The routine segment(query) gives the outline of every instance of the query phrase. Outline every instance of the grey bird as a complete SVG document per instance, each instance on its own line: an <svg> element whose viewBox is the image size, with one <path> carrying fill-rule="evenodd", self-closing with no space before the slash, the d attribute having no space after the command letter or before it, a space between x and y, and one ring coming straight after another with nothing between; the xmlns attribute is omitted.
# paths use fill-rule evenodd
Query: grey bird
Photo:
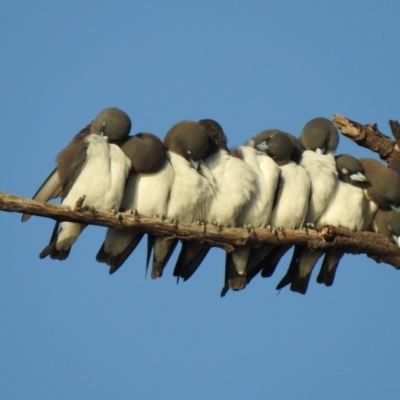
<svg viewBox="0 0 400 400"><path fill-rule="evenodd" d="M174 177L173 170L164 145L158 137L150 133L140 133L126 140L120 148L131 161L132 167L121 204L121 210L134 210L140 214L150 217L155 216L164 217L167 212L167 204ZM96 261L106 263L110 268L110 274L114 273L126 260L135 249L145 233L134 231L128 232L120 231L108 228L105 240L96 257Z"/></svg>
<svg viewBox="0 0 400 400"><path fill-rule="evenodd" d="M131 129L131 121L128 115L123 111L115 107L111 107L103 110L96 116L94 120L79 132L68 145L61 151L57 157L57 166L50 174L36 192L33 197L34 200L45 202L63 196L63 188L67 187L66 182L68 171L75 157L86 145L83 139L90 134L100 134L107 137L109 143L120 144L127 138ZM23 214L21 220L23 222L27 221L32 216L29 214Z"/></svg>
<svg viewBox="0 0 400 400"><path fill-rule="evenodd" d="M376 214L372 225L371 230L382 234L386 237L393 243L400 248L400 213L392 210L387 210L379 209Z"/></svg>
<svg viewBox="0 0 400 400"><path fill-rule="evenodd" d="M285 135L280 132L273 134L264 131L255 136L248 141L245 146L241 146L237 151L238 156L245 162L252 167L258 178L258 191L251 199L242 210L237 219L236 224L243 226L252 228L265 228L268 224L270 220L275 197L279 182L281 171L274 159L267 155L267 150L272 155L279 157L283 151L288 158L292 152L291 142ZM225 281L220 295L223 296L231 289L236 291L244 289L247 283L247 265L253 249L249 245L236 248L233 252L226 254L225 269ZM282 134L284 137L284 145L282 141Z"/></svg>
<svg viewBox="0 0 400 400"><path fill-rule="evenodd" d="M212 223L223 229L223 227L235 226L236 220L243 207L247 204L257 191L257 176L250 166L238 158L231 156L227 147L227 138L220 124L214 120L208 119L199 120L200 124L205 127L210 143L210 149L207 157L204 161L213 175L216 185L216 194L210 206L205 222ZM181 251L174 270L174 276L181 278L185 281L190 278L200 265L208 253L210 247L206 246L199 242L193 241L183 241Z"/></svg>
<svg viewBox="0 0 400 400"><path fill-rule="evenodd" d="M128 136L131 124L128 116L122 111L116 108L110 108L102 111L89 125L76 135L69 145L61 151L57 157L57 168L39 189L34 198L41 200L48 200L56 194L61 196L63 205L74 207L79 198L86 196L82 204L91 208L118 209L122 198L123 191L128 173L131 167L131 163L118 146L107 141L121 142ZM56 222L49 245L44 248L38 257L43 258L49 256L53 259L63 260L67 258L71 247L86 225L62 221L60 230L58 230L60 222ZM23 221L27 219L23 217Z"/></svg>
<svg viewBox="0 0 400 400"><path fill-rule="evenodd" d="M292 144L292 151L290 155L290 159L296 163L299 164L300 161L303 153L305 149L304 148L299 139L293 135L287 132L279 130L280 129L268 129L260 132L258 135L265 137L263 138L268 138L279 132L286 134L290 140Z"/></svg>
<svg viewBox="0 0 400 400"><path fill-rule="evenodd" d="M305 150L301 155L300 166L304 168L311 181L311 193L306 217L304 222L306 226L313 226L324 210L335 191L338 180L338 176L334 154L338 144L339 138L338 132L331 121L322 117L318 117L313 119L306 123L301 132L299 139L302 146ZM274 249L257 269L262 268L261 276L266 277L272 276L281 258L292 246L282 246ZM294 253L297 254L301 248L295 248Z"/></svg>
<svg viewBox="0 0 400 400"><path fill-rule="evenodd" d="M215 184L212 174L202 160L207 157L209 150L209 140L204 127L199 123L192 121L181 121L173 126L167 133L164 139L164 144L168 150L170 159L174 173L174 181L172 185L167 207L167 218L175 222L182 221L189 222L205 221L212 200L215 194ZM148 262L152 249L154 249L152 269L151 275L153 279L161 277L164 269L178 242L176 239L167 239L157 236L148 235L149 239L148 250Z"/></svg>
<svg viewBox="0 0 400 400"><path fill-rule="evenodd" d="M290 137L287 133L276 131L272 145L267 148L266 154L272 158L280 168L281 175L269 224L272 229L298 229L302 227L307 213L311 186L310 180L304 168L289 159L291 158L293 145ZM248 279L249 282L263 267L269 254L274 250L278 250L283 254L282 249L286 251L290 246L282 246L267 245L252 249L246 268Z"/></svg>

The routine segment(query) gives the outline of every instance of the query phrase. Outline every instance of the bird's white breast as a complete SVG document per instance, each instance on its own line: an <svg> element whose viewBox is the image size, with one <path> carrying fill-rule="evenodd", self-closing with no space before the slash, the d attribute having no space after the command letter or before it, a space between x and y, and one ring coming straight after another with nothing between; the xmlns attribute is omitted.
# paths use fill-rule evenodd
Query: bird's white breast
<svg viewBox="0 0 400 400"><path fill-rule="evenodd" d="M280 169L271 158L251 147L247 146L243 146L238 149L242 152L243 161L249 165L257 175L257 183L258 191L244 207L237 220L238 224L250 224L256 227L265 227L269 222L271 215L276 190L280 173Z"/></svg>
<svg viewBox="0 0 400 400"><path fill-rule="evenodd" d="M170 161L166 160L165 164L160 170L155 173L149 174L140 174L132 173L129 177L124 193L124 196L121 205L125 210L134 209L140 214L151 217L157 214L165 216L167 212L167 204L169 195L174 179L174 173Z"/></svg>
<svg viewBox="0 0 400 400"><path fill-rule="evenodd" d="M289 229L294 229L302 227L307 213L311 184L310 180L304 168L292 162L289 163L281 167L281 177L280 188L277 196L276 205L272 212L270 223L271 227L281 227Z"/></svg>
<svg viewBox="0 0 400 400"><path fill-rule="evenodd" d="M332 154L322 155L308 150L303 153L300 164L306 171L311 181L311 193L308 211L305 222L314 223L322 213L327 205L331 196L334 194L338 181L336 164L335 159Z"/></svg>
<svg viewBox="0 0 400 400"><path fill-rule="evenodd" d="M75 183L66 197L63 202L64 205L74 206L76 202L82 195L87 196L83 204L92 206L96 208L111 209L119 209L123 194L125 184L131 164L129 160L118 146L107 143L100 135L91 134L84 139L88 144L86 158L84 165Z"/></svg>
<svg viewBox="0 0 400 400"><path fill-rule="evenodd" d="M257 175L251 167L241 160L230 155L225 150L221 150L210 157L208 157L205 161L214 177L216 184L216 193L211 204L208 216L208 221L212 223L217 223L226 226L234 226L237 218L241 210L250 200L257 190Z"/></svg>
<svg viewBox="0 0 400 400"><path fill-rule="evenodd" d="M332 225L349 229L355 231L363 230L366 222L371 221L369 201L364 194L362 189L347 183L339 181L335 192L333 196L330 200L325 210L317 221L317 225L321 226L326 225Z"/></svg>
<svg viewBox="0 0 400 400"><path fill-rule="evenodd" d="M211 173L206 165L201 164L199 172L191 167L190 163L180 155L170 152L171 163L174 171L174 181L171 190L167 213L168 217L182 221L190 222L197 221L202 221L206 220L208 211L212 200L215 194L215 184Z"/></svg>

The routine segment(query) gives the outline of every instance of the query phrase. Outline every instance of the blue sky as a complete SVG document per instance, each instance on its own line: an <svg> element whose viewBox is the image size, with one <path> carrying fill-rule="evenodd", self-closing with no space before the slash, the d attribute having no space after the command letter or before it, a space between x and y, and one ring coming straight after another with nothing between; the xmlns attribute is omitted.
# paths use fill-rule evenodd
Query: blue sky
<svg viewBox="0 0 400 400"><path fill-rule="evenodd" d="M96 263L95 256L104 238L104 229L90 226L81 236L66 261L41 260L37 257L50 238L53 222L39 217L21 225L20 215L0 212L1 239L0 320L0 396L9 399L111 399L152 398L173 399L247 398L348 399L398 399L400 387L397 371L400 365L398 305L400 301L400 275L392 267L376 263L363 256L345 256L332 289L315 284L315 273L306 297L284 290L278 295L274 288L286 269L287 257L271 279L255 279L246 290L219 298L223 277L223 251L214 249L193 279L177 286L169 263L163 278L156 281L144 277L145 248L144 243L117 273L110 277L104 265ZM125 110L133 120L132 132L149 131L162 137L173 123L183 119L214 118L221 123L233 147L263 129L278 128L297 135L310 118L340 113L361 123L377 122L383 132L389 132L387 120L400 119L398 85L400 77L399 2L338 1L330 3L315 1L204 1L199 2L73 1L69 2L29 1L3 2L0 6L1 67L0 72L0 110L2 129L0 191L30 197L53 168L57 152L104 107L116 106ZM375 156L342 137L338 150L359 156Z"/></svg>

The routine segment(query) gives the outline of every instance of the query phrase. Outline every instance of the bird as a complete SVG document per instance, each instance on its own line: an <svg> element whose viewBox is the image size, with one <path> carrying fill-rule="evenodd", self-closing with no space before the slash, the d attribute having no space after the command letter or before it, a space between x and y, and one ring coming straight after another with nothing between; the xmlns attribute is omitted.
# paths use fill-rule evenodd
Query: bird
<svg viewBox="0 0 400 400"><path fill-rule="evenodd" d="M184 120L173 125L167 133L164 139L164 144L167 148L174 173L174 179L168 200L166 217L174 223L181 221L204 223L216 189L214 179L206 164L202 160L207 157L210 148L209 141L205 128L199 122ZM167 239L157 236L148 235L148 262L153 248L153 259L151 277L155 279L162 276L163 270L178 242L178 239Z"/></svg>
<svg viewBox="0 0 400 400"><path fill-rule="evenodd" d="M339 182L335 194L318 222L320 226L330 224L335 226L344 227L352 231L362 231L367 229L371 222L374 211L371 212L369 202L364 193L364 189L369 186L369 182L364 174L364 170L361 164L354 156L343 154L336 157L337 167L339 175ZM316 281L327 286L332 286L339 263L345 252L339 249L331 249L326 252Z"/></svg>
<svg viewBox="0 0 400 400"><path fill-rule="evenodd" d="M311 181L311 190L309 200L307 213L304 222L304 227L312 227L327 205L336 188L338 180L338 174L334 154L338 144L339 136L334 124L328 119L321 117L317 117L307 122L300 133L299 140L304 151L301 155L299 165L304 168ZM292 246L275 247L263 262L261 274L262 277L268 277L272 276L281 258ZM294 253L301 251L295 246Z"/></svg>
<svg viewBox="0 0 400 400"><path fill-rule="evenodd" d="M282 131L278 129L267 129L262 131L257 135L262 135L266 138L270 137L278 132L282 132L286 134L289 138L292 143L293 148L292 152L290 156L290 159L296 163L299 164L300 161L303 153L304 152L304 148L298 138L293 135L290 133Z"/></svg>
<svg viewBox="0 0 400 400"><path fill-rule="evenodd" d="M53 190L56 179L52 178L46 180L34 197L44 200L56 192L61 191L62 204L73 208L79 199L83 199L82 206L89 207L93 210L97 208L118 210L122 199L125 184L131 165L130 161L116 144L108 143L108 140L119 142L123 141L129 134L131 125L129 117L122 111L116 108L108 108L99 113L93 121L73 138L69 145L62 150L57 157L57 168L55 173L50 175L57 174L61 189ZM67 222L56 222L49 244L42 251L38 257L43 258L49 256L53 259L63 260L67 258L71 247L87 224ZM52 182L52 188L45 183Z"/></svg>
<svg viewBox="0 0 400 400"><path fill-rule="evenodd" d="M362 166L370 184L365 190L364 192L370 202L371 211L375 214L378 208L387 209L391 209L397 212L400 211L399 204L400 206L400 175L389 164L389 167L385 167L382 163L377 160L370 158L362 158L358 160Z"/></svg>
<svg viewBox="0 0 400 400"><path fill-rule="evenodd" d="M80 131L69 144L69 145L62 150L57 157L58 165L49 175L34 195L33 199L39 201L46 202L52 199L62 197L63 188L69 167L72 163L74 158L85 145L83 138L92 133L102 134L107 137L109 143L120 144L128 137L131 129L131 118L122 110L115 107L110 107L103 110L95 117L93 121ZM28 220L32 215L24 213L20 221L24 222Z"/></svg>
<svg viewBox="0 0 400 400"><path fill-rule="evenodd" d="M354 231L368 230L379 207L383 209L397 208L400 203L400 176L395 172L383 166L379 161L372 159L359 159L358 161L348 154L337 157L337 163L340 181L334 196L316 223L316 226L332 225L347 228ZM307 248L304 248L293 257L287 274L278 285L277 290L291 283L291 290L302 294L306 293L311 273L319 258L323 255L324 251L316 250L312 251ZM333 284L337 268L340 260L345 253L338 249L331 249L326 254L316 282L329 286Z"/></svg>
<svg viewBox="0 0 400 400"><path fill-rule="evenodd" d="M216 192L206 217L206 222L214 224L220 228L235 226L236 220L242 208L248 203L258 190L257 183L257 176L251 167L240 159L232 156L229 151L227 145L227 138L221 126L217 121L210 119L203 119L197 122L204 127L209 138L210 148L208 155L204 160L215 180L216 188ZM174 276L181 278L185 281L189 279L197 269L208 253L211 248L197 241L183 241L181 250L174 271Z"/></svg>
<svg viewBox="0 0 400 400"><path fill-rule="evenodd" d="M174 178L174 172L165 147L158 137L150 133L138 133L127 140L121 145L121 149L130 160L133 165L124 191L124 195L120 207L125 210L131 210L148 217L155 216L164 218L167 212L167 204ZM109 272L111 274L118 270L134 250L144 236L144 232L133 231L127 232L108 228L105 239L95 259L99 262L105 263L110 267Z"/></svg>
<svg viewBox="0 0 400 400"><path fill-rule="evenodd" d="M400 213L391 209L379 209L375 215L371 228L371 230L375 232L380 233L389 239L393 243L400 248Z"/></svg>
<svg viewBox="0 0 400 400"><path fill-rule="evenodd" d="M291 158L293 145L292 140L288 134L280 131L275 131L275 146L269 146L266 151L267 155L271 157L279 167L281 173L278 187L274 201L274 205L269 223L270 228L279 230L290 229L298 229L302 227L308 210L308 206L311 187L310 179L304 168L292 161ZM246 268L248 280L254 277L262 268L265 260L273 249L281 249L289 246L283 246L265 245L258 248L254 248L251 252Z"/></svg>
<svg viewBox="0 0 400 400"><path fill-rule="evenodd" d="M273 159L266 154L267 149L280 149L280 135L271 135L267 132L262 132L247 141L245 145L240 147L236 150L236 154L256 172L258 180L258 191L243 208L236 221L237 225L246 227L250 229L266 227L269 222L280 177L280 168ZM243 289L247 285L246 267L252 250L251 246L241 246L231 252L226 254L225 267L225 278L224 285L221 291L221 297L225 296L229 289L237 291ZM292 150L290 147L289 155Z"/></svg>

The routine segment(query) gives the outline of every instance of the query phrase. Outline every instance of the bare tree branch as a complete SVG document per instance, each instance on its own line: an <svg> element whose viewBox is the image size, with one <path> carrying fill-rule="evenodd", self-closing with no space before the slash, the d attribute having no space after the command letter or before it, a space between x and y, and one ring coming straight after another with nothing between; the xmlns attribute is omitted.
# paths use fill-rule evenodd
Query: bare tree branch
<svg viewBox="0 0 400 400"><path fill-rule="evenodd" d="M352 232L346 229L329 226L321 229L295 230L287 230L283 232L275 232L268 229L256 229L251 232L243 228L219 228L210 224L203 226L193 223L173 223L167 220L163 221L159 218L151 218L139 215L132 211L120 213L102 210L95 210L81 206L83 199L78 199L74 210L64 206L41 202L3 193L0 193L0 210L11 212L26 213L62 221L68 221L103 226L119 230L137 230L162 236L187 240L195 240L211 246L216 246L231 252L235 247L246 245L258 247L265 243L279 245L293 244L304 245L312 249L323 249L340 248L348 253L357 254L364 254L378 262L384 262L400 270L400 249L382 235L369 232Z"/></svg>
<svg viewBox="0 0 400 400"><path fill-rule="evenodd" d="M392 140L378 130L377 124L374 123L363 125L344 117L339 114L335 114L332 119L338 130L342 132L342 134L354 141L359 145L367 148L379 154L382 159L388 162L391 160L400 160L400 149L396 142ZM397 121L390 121L389 123L393 134L396 139L400 134L399 125Z"/></svg>

